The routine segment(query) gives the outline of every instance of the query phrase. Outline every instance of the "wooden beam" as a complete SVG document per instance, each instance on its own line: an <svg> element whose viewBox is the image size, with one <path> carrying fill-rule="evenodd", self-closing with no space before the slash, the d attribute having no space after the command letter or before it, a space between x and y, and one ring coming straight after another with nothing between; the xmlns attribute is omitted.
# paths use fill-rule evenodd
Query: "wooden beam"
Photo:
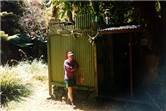
<svg viewBox="0 0 166 111"><path fill-rule="evenodd" d="M130 96L133 96L133 67L132 64L133 66L132 61L132 44L133 46L132 39L132 34L129 34L129 65L130 69L129 67L130 71Z"/></svg>
<svg viewBox="0 0 166 111"><path fill-rule="evenodd" d="M49 95L52 96L53 95L52 90L52 84L51 80L52 82L51 70L52 66L51 68L51 61L50 48L50 38L48 36L48 42L47 46L48 52L47 51L48 57L48 83L49 91Z"/></svg>

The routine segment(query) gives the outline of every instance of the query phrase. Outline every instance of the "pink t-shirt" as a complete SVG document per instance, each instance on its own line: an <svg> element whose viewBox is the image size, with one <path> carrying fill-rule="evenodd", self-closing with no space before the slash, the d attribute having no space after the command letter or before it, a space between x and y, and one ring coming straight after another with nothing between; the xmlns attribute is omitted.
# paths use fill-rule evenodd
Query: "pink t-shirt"
<svg viewBox="0 0 166 111"><path fill-rule="evenodd" d="M76 68L77 68L78 65L77 65L76 61L72 60L74 61L69 61L67 58L64 62L64 74L65 72L64 79L66 80L70 79L74 79L74 72L76 72L72 70Z"/></svg>

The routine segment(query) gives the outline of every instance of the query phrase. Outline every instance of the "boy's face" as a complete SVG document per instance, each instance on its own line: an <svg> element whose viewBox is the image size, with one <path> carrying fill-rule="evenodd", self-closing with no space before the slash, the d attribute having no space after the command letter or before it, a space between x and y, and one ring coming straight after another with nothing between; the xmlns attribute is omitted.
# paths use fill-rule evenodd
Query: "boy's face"
<svg viewBox="0 0 166 111"><path fill-rule="evenodd" d="M68 55L68 58L70 61L74 59L74 56L72 55Z"/></svg>

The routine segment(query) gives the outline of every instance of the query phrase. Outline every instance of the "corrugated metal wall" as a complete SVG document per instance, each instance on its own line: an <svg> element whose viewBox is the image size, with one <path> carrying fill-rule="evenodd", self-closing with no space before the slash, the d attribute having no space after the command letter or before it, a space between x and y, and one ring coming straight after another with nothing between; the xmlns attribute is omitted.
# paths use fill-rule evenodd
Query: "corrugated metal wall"
<svg viewBox="0 0 166 111"><path fill-rule="evenodd" d="M96 78L95 71L95 51L95 47L91 45L88 41L88 37L86 36L84 36L76 38L72 37L72 35L67 36L53 35L49 37L49 41L48 45L49 51L48 50L49 56L49 69L50 77L51 81L62 82L64 81L64 73L63 64L65 56L66 51L71 50L74 52L75 56L76 59L79 64L79 69L77 73L77 81L82 75L83 79L83 83L78 85L88 86L91 87L95 87L95 76Z"/></svg>
<svg viewBox="0 0 166 111"><path fill-rule="evenodd" d="M94 16L93 15L89 13L84 13L86 14L80 14L76 15L75 20L75 24L76 22L75 27L77 29L87 29L92 27L92 23L94 20Z"/></svg>

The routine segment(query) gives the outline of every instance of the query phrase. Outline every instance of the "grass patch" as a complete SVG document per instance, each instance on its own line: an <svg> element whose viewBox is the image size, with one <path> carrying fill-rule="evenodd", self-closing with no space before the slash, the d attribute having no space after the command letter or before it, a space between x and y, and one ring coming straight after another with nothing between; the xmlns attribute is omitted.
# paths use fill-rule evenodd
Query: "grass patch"
<svg viewBox="0 0 166 111"><path fill-rule="evenodd" d="M48 79L47 77L48 73L47 64L42 63L42 61L39 61L35 60L31 62L27 61L20 62L18 65L14 66L11 67L7 65L5 66L0 66L0 86L1 88L0 93L1 99L1 103L3 106L7 106L9 102L14 101L19 101L23 99L23 97L26 97L31 94L33 85L34 86L47 85L47 83L46 85Z"/></svg>
<svg viewBox="0 0 166 111"><path fill-rule="evenodd" d="M10 101L18 101L22 100L22 97L28 97L26 96L30 95L31 91L28 84L22 84L22 83L21 79L17 78L17 76L13 74L7 73L5 74L0 75L0 82L1 92L0 90L1 102L2 106L6 106Z"/></svg>

